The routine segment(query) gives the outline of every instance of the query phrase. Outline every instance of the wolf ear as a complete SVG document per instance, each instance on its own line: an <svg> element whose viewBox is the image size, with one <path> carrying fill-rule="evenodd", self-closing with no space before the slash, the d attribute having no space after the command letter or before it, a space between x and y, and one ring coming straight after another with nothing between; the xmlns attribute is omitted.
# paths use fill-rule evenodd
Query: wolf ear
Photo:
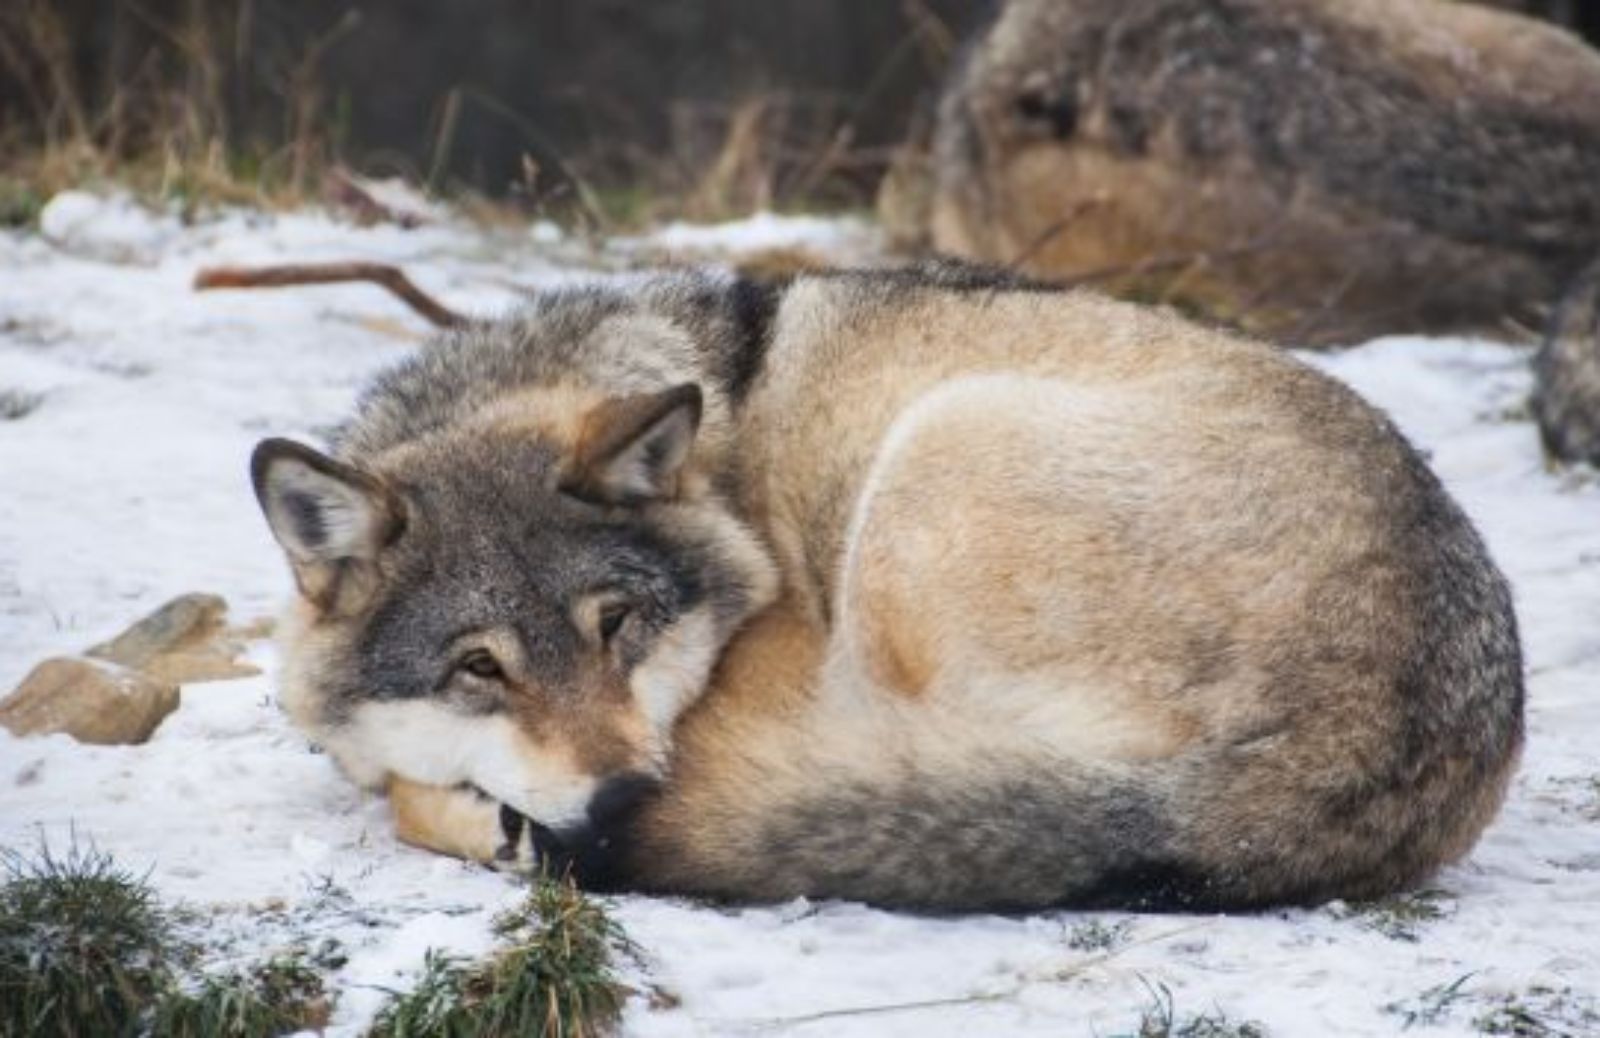
<svg viewBox="0 0 1600 1038"><path fill-rule="evenodd" d="M397 537L404 525L404 509L398 497L376 478L292 441L268 438L257 446L250 461L254 490L273 535L286 552L302 594L324 609L348 610L356 607L373 585L375 571L371 565L383 548Z"/></svg>
<svg viewBox="0 0 1600 1038"><path fill-rule="evenodd" d="M600 503L630 505L676 495L679 473L691 450L702 413L702 392L696 384L685 384L661 392L614 399L598 405L585 417L572 464L562 488L579 497Z"/></svg>

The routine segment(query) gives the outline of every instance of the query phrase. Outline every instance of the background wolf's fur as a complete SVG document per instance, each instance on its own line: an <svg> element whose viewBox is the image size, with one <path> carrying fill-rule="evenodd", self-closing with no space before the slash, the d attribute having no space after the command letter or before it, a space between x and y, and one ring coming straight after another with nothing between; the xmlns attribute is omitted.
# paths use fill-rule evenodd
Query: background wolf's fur
<svg viewBox="0 0 1600 1038"><path fill-rule="evenodd" d="M1051 277L1087 277L1127 295L1167 300L1294 344L1349 344L1377 334L1423 330L1535 328L1571 279L1600 252L1600 205L1591 186L1600 172L1600 56L1576 36L1536 20L1451 0L1009 0L971 44L941 102L923 225L935 249L1005 263Z"/></svg>
<svg viewBox="0 0 1600 1038"><path fill-rule="evenodd" d="M1541 348L1534 361L1535 388L1531 402L1547 452L1561 461L1600 464L1600 261L1595 262L1575 281L1554 313Z"/></svg>
<svg viewBox="0 0 1600 1038"><path fill-rule="evenodd" d="M1052 293L964 267L804 278L777 292L696 275L552 294L505 324L445 338L375 386L324 468L336 487L310 490L291 448L263 448L257 486L291 559L357 591L298 603L285 646L290 709L361 779L476 784L558 830L580 870L596 883L736 897L837 896L938 908L1098 901L1234 906L1375 894L1412 881L1468 848L1496 809L1522 739L1520 655L1508 592L1469 524L1391 425L1347 390L1273 351L1088 295ZM616 400L657 400L683 382L703 389L701 436L681 465L652 469L653 492L623 506L574 503L560 488ZM591 637L568 600L620 555L658 591L619 651ZM323 505L353 487L373 509L403 512L405 529L317 558L285 513ZM446 622L511 659L498 686L453 672ZM618 811L606 779L665 772L665 788ZM783 600L722 646L775 592L747 521L779 564ZM411 824L411 835L459 851L486 840ZM582 798L610 801L603 817L580 818ZM710 693L690 705L720 652Z"/></svg>

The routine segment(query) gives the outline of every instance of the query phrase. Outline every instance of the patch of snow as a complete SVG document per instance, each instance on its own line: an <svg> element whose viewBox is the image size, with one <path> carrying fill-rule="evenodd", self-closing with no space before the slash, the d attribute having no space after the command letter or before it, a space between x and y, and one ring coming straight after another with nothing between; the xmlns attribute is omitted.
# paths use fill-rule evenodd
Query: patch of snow
<svg viewBox="0 0 1600 1038"><path fill-rule="evenodd" d="M553 245L561 243L565 238L565 233L559 225L549 220L538 220L533 223L529 230L530 240L539 245Z"/></svg>
<svg viewBox="0 0 1600 1038"><path fill-rule="evenodd" d="M875 249L879 241L878 230L862 219L779 214L764 211L740 220L716 224L671 223L648 235L633 240L636 244L671 253L683 253L695 256L717 253L738 255L771 250L810 249L826 256Z"/></svg>
<svg viewBox="0 0 1600 1038"><path fill-rule="evenodd" d="M1478 341L1393 339L1312 360L1392 413L1474 518L1515 586L1530 670L1529 749L1504 811L1477 850L1435 880L1448 893L1440 919L1416 924L1416 942L1385 937L1337 906L1226 917L1054 912L1021 917L928 918L808 901L730 910L638 896L616 899L619 918L643 951L636 982L656 984L682 999L672 1010L629 1002L629 1034L942 1035L1132 1032L1151 983L1169 986L1180 1014L1221 1009L1282 1035L1395 1035L1402 1021L1385 1008L1472 973L1463 989L1479 998L1540 985L1595 993L1600 957L1600 488L1590 474L1548 473L1522 404L1529 387L1525 351ZM46 655L82 650L178 593L202 589L226 595L239 621L276 610L288 588L284 564L257 511L245 472L250 447L263 435L312 435L345 415L364 380L408 351L427 329L398 303L369 285L195 295L189 286L196 267L214 263L363 258L398 263L450 304L488 314L514 304L520 289L597 275L551 264L529 235L496 239L455 226L349 228L317 215L231 214L196 227L157 226L149 266L118 265L70 243L109 203L55 200L49 240L0 233L0 387L47 392L36 411L0 425L0 690ZM0 732L0 845L16 848L86 836L149 876L162 893L211 912L211 931L237 954L270 951L298 935L339 938L347 953L331 1035L358 1035L391 989L410 985L429 946L471 955L491 945L490 920L520 897L514 880L398 845L383 802L352 787L280 715L270 677L185 687L182 706L144 747L87 747L61 737L18 740ZM676 248L857 247L858 224L765 216L732 227L663 231ZM1073 948L1072 929L1091 919L1129 926L1125 940L1105 952ZM1428 1035L1473 1034L1471 1007L1444 1015Z"/></svg>

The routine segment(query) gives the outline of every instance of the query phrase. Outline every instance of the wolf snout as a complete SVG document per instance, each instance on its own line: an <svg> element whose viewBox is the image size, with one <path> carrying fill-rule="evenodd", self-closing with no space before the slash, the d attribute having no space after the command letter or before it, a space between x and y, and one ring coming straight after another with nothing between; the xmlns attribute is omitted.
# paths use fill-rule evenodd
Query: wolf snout
<svg viewBox="0 0 1600 1038"><path fill-rule="evenodd" d="M586 813L587 817L581 828L589 830L595 837L603 839L607 833L626 820L642 802L662 787L660 779L644 773L629 772L607 778L599 786L590 801Z"/></svg>
<svg viewBox="0 0 1600 1038"><path fill-rule="evenodd" d="M622 882L621 866L627 841L628 820L635 810L662 787L660 779L641 773L624 773L603 780L593 793L582 821L554 828L540 824L510 805L502 804L500 818L504 840L496 854L495 866L518 871L537 869L551 875L567 876L589 890L612 890Z"/></svg>
<svg viewBox="0 0 1600 1038"><path fill-rule="evenodd" d="M622 879L620 870L628 840L629 820L636 810L662 787L661 779L646 774L629 772L613 776L602 781L591 798L583 821L553 830L534 825L534 843L543 864L550 871L569 875L588 890L614 889Z"/></svg>

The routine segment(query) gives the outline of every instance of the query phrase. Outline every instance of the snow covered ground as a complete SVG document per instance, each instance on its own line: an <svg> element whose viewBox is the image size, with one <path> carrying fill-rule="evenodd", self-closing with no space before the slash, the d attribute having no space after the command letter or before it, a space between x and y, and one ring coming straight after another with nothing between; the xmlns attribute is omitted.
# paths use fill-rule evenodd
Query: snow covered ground
<svg viewBox="0 0 1600 1038"><path fill-rule="evenodd" d="M1387 912L1339 907L1228 918L1055 913L1026 917L915 918L844 904L792 904L730 911L635 897L617 901L617 914L643 953L631 976L679 997L672 1009L631 1001L626 1030L643 1035L1110 1035L1133 1032L1152 989L1169 988L1179 1015L1220 1010L1279 1035L1358 1035L1478 1033L1511 998L1565 1034L1600 1034L1600 944L1600 487L1588 476L1548 473L1523 406L1526 353L1487 343L1395 339L1315 361L1393 413L1476 519L1515 586L1529 660L1531 733L1526 759L1505 812L1470 859L1437 877L1437 894ZM26 414L0 421L0 693L43 657L92 645L176 594L221 592L240 621L275 611L288 586L283 564L257 512L244 471L252 443L267 433L311 437L344 414L365 377L401 356L425 328L369 285L196 295L188 282L202 264L365 258L401 263L427 289L460 308L490 313L515 301L517 289L582 276L580 250L548 233L487 235L456 226L354 229L317 215L232 215L190 228L119 203L76 197L50 207L40 234L0 234L0 402ZM357 1034L389 988L405 988L430 946L471 953L490 946L488 919L520 897L513 880L396 845L382 803L353 789L279 715L269 677L186 687L182 706L144 747L94 748L57 737L19 741L0 731L0 847L64 846L74 832L142 869L165 895L213 913L218 958L253 955L301 936L338 938L347 954L332 1034ZM852 252L869 232L851 225L777 223L677 232L656 248L779 245Z"/></svg>

